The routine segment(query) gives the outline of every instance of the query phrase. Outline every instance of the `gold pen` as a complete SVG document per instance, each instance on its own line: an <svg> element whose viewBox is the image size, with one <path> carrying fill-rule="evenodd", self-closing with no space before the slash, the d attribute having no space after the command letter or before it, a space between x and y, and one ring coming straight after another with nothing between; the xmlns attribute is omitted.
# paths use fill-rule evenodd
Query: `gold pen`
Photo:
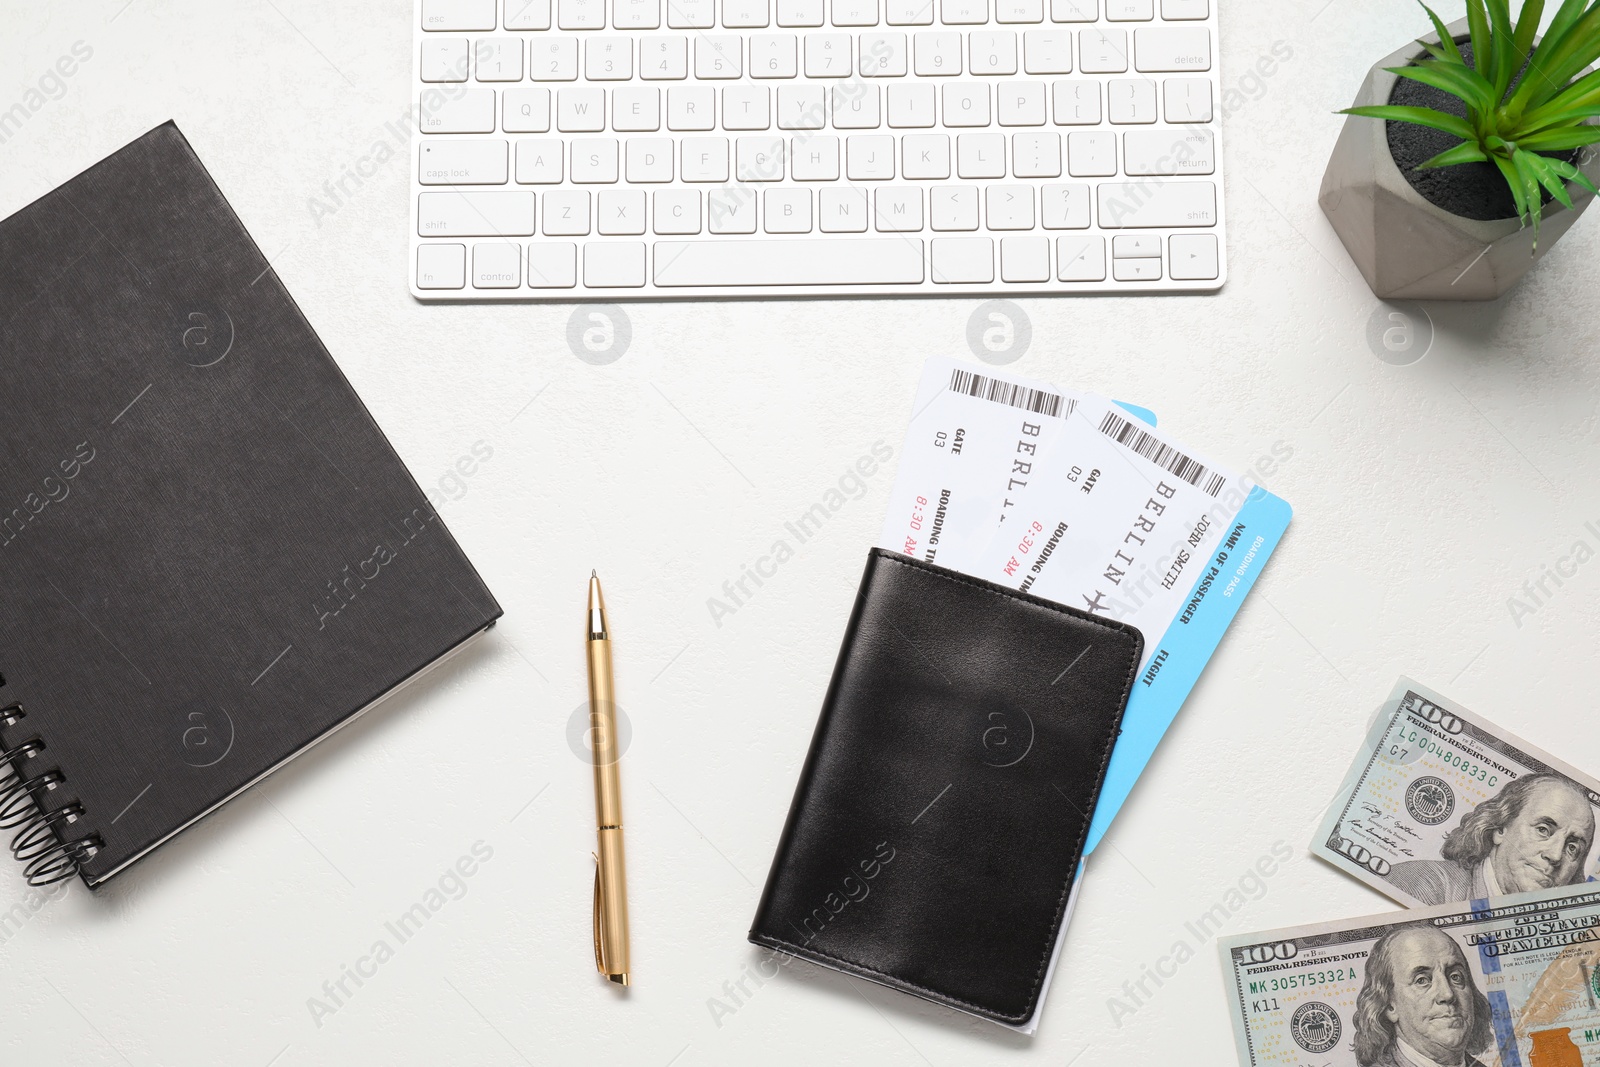
<svg viewBox="0 0 1600 1067"><path fill-rule="evenodd" d="M596 573L592 571L588 592L587 656L598 846L593 909L594 941L597 970L611 982L627 987L630 983L629 943L623 834L620 797L619 754L610 642L601 587Z"/></svg>

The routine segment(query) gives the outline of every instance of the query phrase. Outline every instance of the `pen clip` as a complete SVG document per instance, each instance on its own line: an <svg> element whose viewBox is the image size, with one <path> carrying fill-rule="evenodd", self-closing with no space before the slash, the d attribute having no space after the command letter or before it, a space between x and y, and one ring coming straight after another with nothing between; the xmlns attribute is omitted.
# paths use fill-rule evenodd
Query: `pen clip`
<svg viewBox="0 0 1600 1067"><path fill-rule="evenodd" d="M593 904L593 932L595 960L597 971L603 975L608 972L603 958L602 937L603 912L601 905L601 877L598 856L594 855L596 861Z"/></svg>

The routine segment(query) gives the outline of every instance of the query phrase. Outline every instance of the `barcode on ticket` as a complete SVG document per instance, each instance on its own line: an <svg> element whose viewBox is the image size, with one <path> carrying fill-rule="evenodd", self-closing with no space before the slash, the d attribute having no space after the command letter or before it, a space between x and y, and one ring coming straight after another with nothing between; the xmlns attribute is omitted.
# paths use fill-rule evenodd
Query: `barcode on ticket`
<svg viewBox="0 0 1600 1067"><path fill-rule="evenodd" d="M1226 481L1223 475L1209 471L1206 466L1174 449L1128 420L1108 411L1100 426L1101 432L1177 477L1200 489L1212 498L1218 496Z"/></svg>
<svg viewBox="0 0 1600 1067"><path fill-rule="evenodd" d="M1075 401L1053 393L992 378L957 368L953 372L949 390L1040 414L1059 418L1071 413L1075 406Z"/></svg>

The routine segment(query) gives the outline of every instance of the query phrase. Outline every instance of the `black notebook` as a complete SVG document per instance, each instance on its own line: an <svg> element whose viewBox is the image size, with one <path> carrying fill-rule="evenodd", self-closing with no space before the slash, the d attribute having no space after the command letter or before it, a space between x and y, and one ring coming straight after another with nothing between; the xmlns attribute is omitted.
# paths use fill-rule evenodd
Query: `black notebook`
<svg viewBox="0 0 1600 1067"><path fill-rule="evenodd" d="M493 623L501 611L175 125L159 127L0 224L0 754L0 823L35 885L78 874L94 888L342 725Z"/></svg>
<svg viewBox="0 0 1600 1067"><path fill-rule="evenodd" d="M1005 1024L1025 1026L1037 1011L1076 883L1084 841L1142 652L1143 638L1135 628L876 548L871 551L820 716L749 936L753 942Z"/></svg>

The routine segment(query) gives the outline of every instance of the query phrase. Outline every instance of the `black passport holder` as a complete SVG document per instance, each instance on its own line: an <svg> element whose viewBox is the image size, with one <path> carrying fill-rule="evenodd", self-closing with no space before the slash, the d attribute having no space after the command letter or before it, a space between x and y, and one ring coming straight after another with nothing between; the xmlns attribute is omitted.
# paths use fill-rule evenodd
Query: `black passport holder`
<svg viewBox="0 0 1600 1067"><path fill-rule="evenodd" d="M1082 847L1143 649L1138 629L875 548L869 558L826 698L749 936L750 941L1004 1024L1022 1025L1034 1016L1081 859Z"/></svg>

